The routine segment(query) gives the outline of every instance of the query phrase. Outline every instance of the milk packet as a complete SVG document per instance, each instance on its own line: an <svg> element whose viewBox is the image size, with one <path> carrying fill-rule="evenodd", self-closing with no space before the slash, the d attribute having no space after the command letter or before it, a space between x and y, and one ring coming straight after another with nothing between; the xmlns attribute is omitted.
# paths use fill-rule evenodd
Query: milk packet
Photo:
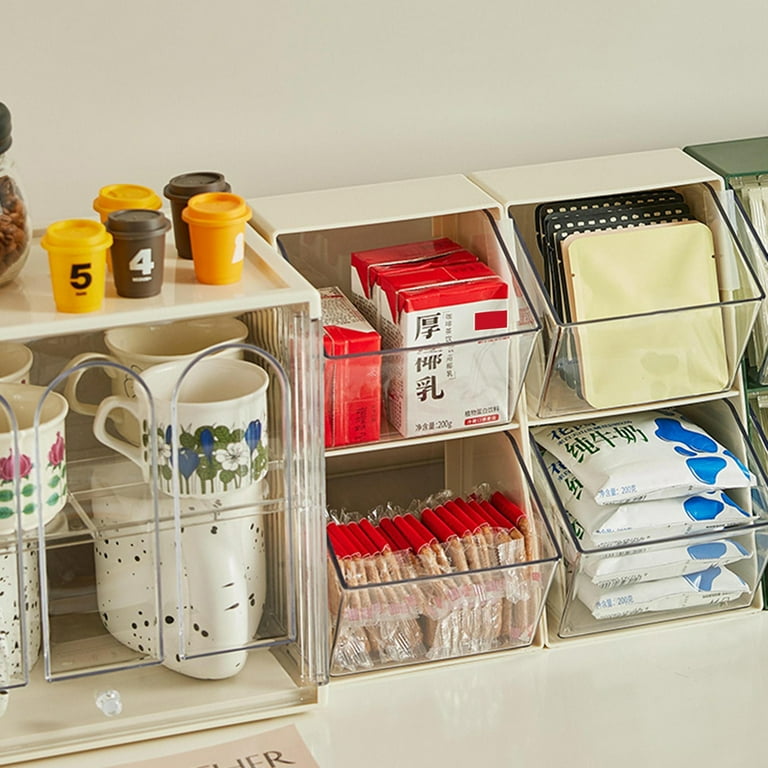
<svg viewBox="0 0 768 768"><path fill-rule="evenodd" d="M624 616L632 616L653 611L669 611L705 605L721 605L737 599L749 591L749 586L742 578L727 568L716 565L703 571L656 581L646 581L606 590L601 589L582 573L577 579L576 594L596 619L614 619Z"/></svg>
<svg viewBox="0 0 768 768"><path fill-rule="evenodd" d="M577 577L576 594L596 619L600 620L624 617L643 613L674 610L706 605L718 605L730 602L749 592L750 588L740 576L723 566L713 566L705 570L682 576L632 584L605 590L594 584L588 576L581 574Z"/></svg>
<svg viewBox="0 0 768 768"><path fill-rule="evenodd" d="M646 549L641 551L629 550L620 555L592 556L582 558L582 571L588 575L596 586L606 589L633 584L637 582L671 578L699 572L713 566L722 566L750 557L750 551L739 542L729 539L719 539L712 541L689 543L670 547Z"/></svg>
<svg viewBox="0 0 768 768"><path fill-rule="evenodd" d="M751 521L751 516L737 504L722 490L711 491L670 498L618 504L598 504L590 494L584 492L583 485L566 465L547 451L541 451L544 465L567 515L574 535L586 550L632 544L704 531L721 529L725 526L743 524Z"/></svg>
<svg viewBox="0 0 768 768"><path fill-rule="evenodd" d="M721 489L750 487L755 484L755 477L737 457L691 421L671 410L658 410L633 414L607 417L583 422L535 427L532 432L537 443L566 465L597 503L603 505L667 498Z"/></svg>

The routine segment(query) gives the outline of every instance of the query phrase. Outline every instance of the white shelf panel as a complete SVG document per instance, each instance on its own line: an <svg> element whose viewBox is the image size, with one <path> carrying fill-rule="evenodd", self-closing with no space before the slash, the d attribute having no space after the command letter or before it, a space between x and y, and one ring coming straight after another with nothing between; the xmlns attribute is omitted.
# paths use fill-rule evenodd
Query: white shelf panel
<svg viewBox="0 0 768 768"><path fill-rule="evenodd" d="M53 335L63 335L125 325L160 322L192 317L221 314L234 314L267 307L298 303L309 303L311 317L320 318L320 295L299 275L252 228L246 227L246 257L242 280L232 285L212 286L196 282L192 261L177 258L172 232L167 235L164 286L159 296L141 299L122 298L117 296L111 276L107 276L105 299L102 310L80 314L61 313L56 310L52 294L47 253L35 237L28 261L17 280L0 290L0 306L2 310L0 340L29 339Z"/></svg>
<svg viewBox="0 0 768 768"><path fill-rule="evenodd" d="M70 753L79 749L91 749L245 722L296 712L317 703L318 691L316 687L297 687L273 654L266 650L250 653L247 665L239 675L225 680L200 682L158 666L117 673L50 683L45 682L40 661L32 671L30 686L10 691L7 711L2 718L0 732L0 765L11 765L45 756ZM96 695L111 689L119 691L123 706L123 713L110 717L105 715L96 707Z"/></svg>
<svg viewBox="0 0 768 768"><path fill-rule="evenodd" d="M519 422L515 421L489 427L479 427L475 429L440 433L408 438L392 437L398 433L391 432L384 433L384 426L382 430L382 439L378 442L347 445L342 447L326 449L325 454L329 457L364 453L432 443L437 443L505 431L515 431L519 429Z"/></svg>
<svg viewBox="0 0 768 768"><path fill-rule="evenodd" d="M414 179L257 198L248 201L254 212L253 221L258 230L271 242L276 242L278 237L285 234L404 221L486 209L499 212L499 204L465 176L454 174L444 176Z"/></svg>
<svg viewBox="0 0 768 768"><path fill-rule="evenodd" d="M650 189L663 186L708 182L718 189L722 189L722 180L715 173L679 149L670 148L661 150L576 159L574 160L471 172L468 176L494 198L509 206L576 197L588 197L622 191Z"/></svg>

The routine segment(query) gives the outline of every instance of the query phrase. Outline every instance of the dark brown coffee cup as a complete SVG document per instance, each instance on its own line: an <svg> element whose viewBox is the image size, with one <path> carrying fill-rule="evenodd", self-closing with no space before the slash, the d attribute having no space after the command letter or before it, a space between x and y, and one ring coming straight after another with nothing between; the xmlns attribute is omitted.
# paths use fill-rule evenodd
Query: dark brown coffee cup
<svg viewBox="0 0 768 768"><path fill-rule="evenodd" d="M165 197L170 201L175 243L178 257L192 260L192 254L188 226L181 215L189 199L195 195L210 192L231 192L231 187L222 173L211 171L200 171L186 173L173 177L167 184L163 191Z"/></svg>
<svg viewBox="0 0 768 768"><path fill-rule="evenodd" d="M129 209L109 213L106 226L113 239L111 250L112 268L114 283L119 296L130 298L145 298L159 294L163 285L166 234L170 228L171 224L161 211L146 209Z"/></svg>

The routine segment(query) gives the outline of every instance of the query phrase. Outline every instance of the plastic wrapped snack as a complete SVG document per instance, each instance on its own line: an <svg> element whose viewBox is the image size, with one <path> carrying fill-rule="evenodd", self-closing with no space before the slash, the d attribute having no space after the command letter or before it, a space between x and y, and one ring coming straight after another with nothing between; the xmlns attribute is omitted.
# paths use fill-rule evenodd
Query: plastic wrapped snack
<svg viewBox="0 0 768 768"><path fill-rule="evenodd" d="M748 487L755 484L755 478L737 457L700 428L676 412L669 410L659 410L621 416L614 416L583 422L533 428L533 435L540 446L552 454L568 468L582 485L584 494L588 494L599 504L615 504L673 497L715 490Z"/></svg>
<svg viewBox="0 0 768 768"><path fill-rule="evenodd" d="M670 498L615 504L599 504L588 494L583 493L582 484L565 464L545 450L542 455L546 469L569 519L574 534L586 549L632 544L649 540L709 530L717 530L729 525L738 525L750 521L750 515L740 507L722 490L711 491Z"/></svg>
<svg viewBox="0 0 768 768"><path fill-rule="evenodd" d="M593 583L602 588L609 588L632 584L637 582L670 578L699 572L715 565L726 565L750 557L750 551L739 542L728 539L719 539L714 541L696 542L662 548L651 548L639 551L629 550L618 556L608 555L583 558L583 571L592 579Z"/></svg>
<svg viewBox="0 0 768 768"><path fill-rule="evenodd" d="M676 577L632 584L605 590L596 585L584 574L578 575L576 585L577 595L597 620L616 618L654 611L666 611L710 604L722 604L735 600L750 590L749 586L734 572L723 566L713 566L703 571Z"/></svg>
<svg viewBox="0 0 768 768"><path fill-rule="evenodd" d="M333 633L332 672L345 673L421 660L447 659L531 642L542 601L538 565L529 563L528 551L536 551L535 529L524 511L498 493L496 506L487 499L472 497L466 499L437 495L433 506L423 507L415 514L407 511L381 515L378 520L366 519L329 523L329 606ZM497 504L504 500L505 515Z"/></svg>

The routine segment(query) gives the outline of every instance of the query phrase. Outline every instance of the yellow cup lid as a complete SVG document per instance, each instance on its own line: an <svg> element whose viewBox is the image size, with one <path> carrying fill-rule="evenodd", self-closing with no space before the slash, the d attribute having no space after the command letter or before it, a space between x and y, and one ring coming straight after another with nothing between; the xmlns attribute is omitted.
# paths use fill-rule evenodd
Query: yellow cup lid
<svg viewBox="0 0 768 768"><path fill-rule="evenodd" d="M150 188L145 186L129 184L112 184L101 188L98 195L93 202L94 210L100 213L126 209L136 208L156 210L162 208L162 199Z"/></svg>
<svg viewBox="0 0 768 768"><path fill-rule="evenodd" d="M187 206L182 212L183 221L204 224L225 223L249 219L252 213L244 198L233 193L221 192L212 192L195 195L188 200Z"/></svg>
<svg viewBox="0 0 768 768"><path fill-rule="evenodd" d="M112 245L113 240L112 236L101 222L89 219L68 219L55 222L49 225L41 241L41 245L46 249L55 248L81 249L86 248L106 248Z"/></svg>

